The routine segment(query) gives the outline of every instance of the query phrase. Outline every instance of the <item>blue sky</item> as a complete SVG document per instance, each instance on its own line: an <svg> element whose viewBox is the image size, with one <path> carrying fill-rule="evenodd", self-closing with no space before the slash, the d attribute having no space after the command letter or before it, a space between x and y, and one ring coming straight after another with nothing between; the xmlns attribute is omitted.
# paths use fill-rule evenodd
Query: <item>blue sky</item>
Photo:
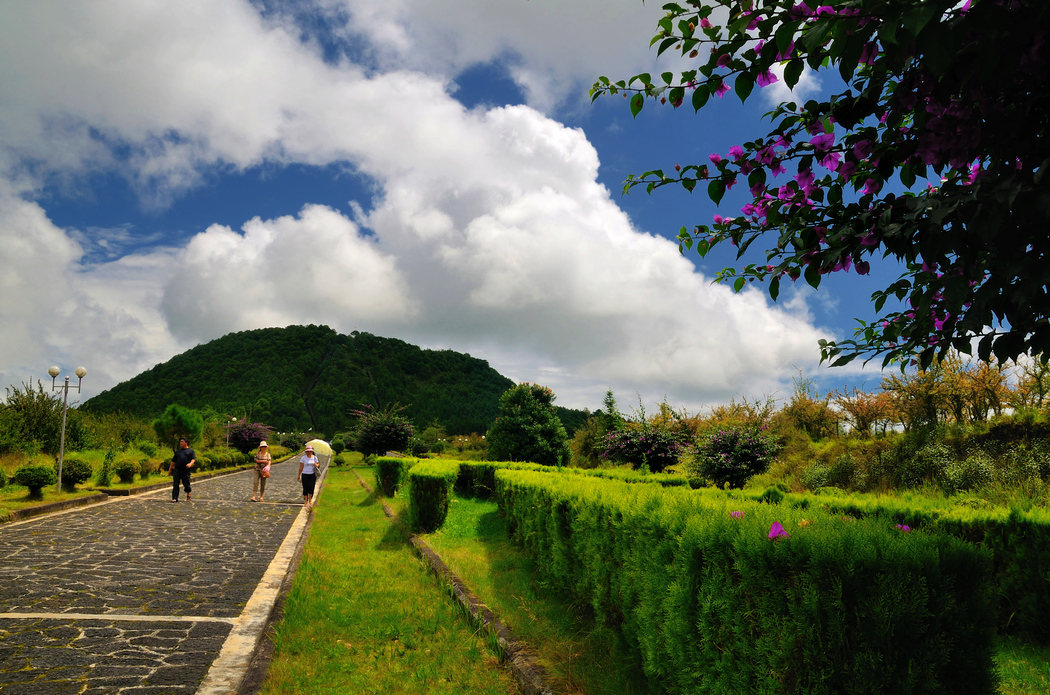
<svg viewBox="0 0 1050 695"><path fill-rule="evenodd" d="M511 379L548 384L564 406L597 408L608 387L625 403L668 401L691 411L734 398L787 397L800 374L824 389L878 386L878 369L819 367L818 338L850 336L856 317L873 318L867 297L896 274L892 266L873 266L872 278L834 277L816 293L799 285L773 304L761 290L734 294L710 280L732 257L727 251L681 257L672 239L679 228L737 212L744 199L730 196L718 209L702 195L669 189L620 195L626 174L698 161L767 132L760 117L781 94L772 86L743 105L731 94L700 112L648 105L635 120L620 97L589 102L586 90L599 74L617 78L660 69L648 44L661 10L636 0L605 1L361 0L188 0L178 3L42 1L0 7L0 260L5 268L0 312L0 380L6 386L45 376L48 365L87 366L86 398L185 350L233 331L294 324L326 324L345 334L355 329L481 357ZM809 75L799 89L820 90L820 80Z"/></svg>

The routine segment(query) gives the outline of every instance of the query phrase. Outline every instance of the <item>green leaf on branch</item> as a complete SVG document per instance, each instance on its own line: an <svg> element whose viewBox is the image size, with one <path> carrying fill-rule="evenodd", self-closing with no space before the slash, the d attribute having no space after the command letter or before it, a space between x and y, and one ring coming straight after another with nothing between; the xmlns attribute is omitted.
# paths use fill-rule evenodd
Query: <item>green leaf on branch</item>
<svg viewBox="0 0 1050 695"><path fill-rule="evenodd" d="M851 37L843 40L845 46L839 60L839 73L843 80L848 82L853 76L859 64L861 55L865 46L865 42L857 37Z"/></svg>
<svg viewBox="0 0 1050 695"><path fill-rule="evenodd" d="M709 182L708 187L708 194L710 199L718 205L726 192L726 184L720 179L714 179Z"/></svg>
<svg viewBox="0 0 1050 695"><path fill-rule="evenodd" d="M746 283L746 277L738 277L735 281L733 287L733 291L737 293L741 291L744 287Z"/></svg>
<svg viewBox="0 0 1050 695"><path fill-rule="evenodd" d="M914 185L916 178L913 168L910 164L906 164L901 167L900 174L901 182L908 188L910 188Z"/></svg>
<svg viewBox="0 0 1050 695"><path fill-rule="evenodd" d="M693 91L692 100L692 105L695 111L699 111L707 102L709 100L710 94L707 89L701 86Z"/></svg>
<svg viewBox="0 0 1050 695"><path fill-rule="evenodd" d="M1001 335L993 342L992 350L1000 363L1004 363L1013 358L1020 352L1024 341L1022 335L1016 331L1012 331Z"/></svg>
<svg viewBox="0 0 1050 695"><path fill-rule="evenodd" d="M749 72L743 72L738 75L734 84L735 90L742 103L751 93L754 87L755 81Z"/></svg>
<svg viewBox="0 0 1050 695"><path fill-rule="evenodd" d="M908 30L912 37L917 37L939 10L934 3L927 2L915 6L903 15L902 21L904 28Z"/></svg>
<svg viewBox="0 0 1050 695"><path fill-rule="evenodd" d="M630 99L630 108L633 116L636 117L642 109L644 105L644 97L641 93L637 93Z"/></svg>
<svg viewBox="0 0 1050 695"><path fill-rule="evenodd" d="M809 285L816 289L819 287L820 281L820 275L816 264L807 265L804 275L805 279Z"/></svg>
<svg viewBox="0 0 1050 695"><path fill-rule="evenodd" d="M789 61L784 70L784 77L786 85L791 88L798 84L799 80L804 68L804 63L800 58L796 58Z"/></svg>
<svg viewBox="0 0 1050 695"><path fill-rule="evenodd" d="M770 297L774 302L778 299L780 288L780 276L775 276L770 280L768 289Z"/></svg>
<svg viewBox="0 0 1050 695"><path fill-rule="evenodd" d="M843 355L834 360L831 364L832 367L843 366L851 362L857 357L857 353L851 353L849 354Z"/></svg>
<svg viewBox="0 0 1050 695"><path fill-rule="evenodd" d="M786 22L780 26L775 35L775 41L779 54L786 56L788 49L791 45L795 34L799 24L795 22Z"/></svg>

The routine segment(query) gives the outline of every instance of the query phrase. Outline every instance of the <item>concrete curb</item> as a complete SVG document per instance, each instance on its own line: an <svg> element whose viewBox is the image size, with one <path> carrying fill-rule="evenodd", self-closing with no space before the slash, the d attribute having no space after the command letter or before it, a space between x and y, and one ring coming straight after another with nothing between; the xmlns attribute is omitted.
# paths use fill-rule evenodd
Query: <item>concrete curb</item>
<svg viewBox="0 0 1050 695"><path fill-rule="evenodd" d="M455 599L467 612L475 626L481 627L496 637L504 659L509 662L511 670L525 695L553 695L551 688L545 684L547 677L546 671L536 662L535 654L506 627L499 619L444 562L436 552L424 541L414 534L409 537L412 545L440 579L449 586ZM393 511L384 501L380 500L385 514L392 519L395 515ZM375 495L374 490L354 471L360 483L369 493Z"/></svg>

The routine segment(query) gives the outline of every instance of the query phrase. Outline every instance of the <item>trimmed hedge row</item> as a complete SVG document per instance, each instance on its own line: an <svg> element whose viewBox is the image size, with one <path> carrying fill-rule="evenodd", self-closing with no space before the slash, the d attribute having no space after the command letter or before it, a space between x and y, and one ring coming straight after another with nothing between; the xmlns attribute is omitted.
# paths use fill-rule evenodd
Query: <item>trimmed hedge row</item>
<svg viewBox="0 0 1050 695"><path fill-rule="evenodd" d="M777 489L732 491L704 488L692 493L709 500L737 499L776 504L803 511L817 509L835 515L846 515L856 518L874 518L936 533L947 534L990 550L993 554L993 581L998 595L1000 628L1004 632L1023 632L1043 641L1050 640L1050 623L1045 618L1050 612L1050 512L1043 510L968 509L908 496L870 497L786 493ZM454 489L461 495L490 499L496 487L496 472L500 470L519 470L660 485L664 487L687 487L690 483L685 475L647 474L621 469L595 469L557 468L521 462L462 461ZM387 459L385 478L394 481L389 491L383 483L384 494L390 497L403 482L407 468L416 463L416 459ZM377 485L380 479L380 466L377 461Z"/></svg>
<svg viewBox="0 0 1050 695"><path fill-rule="evenodd" d="M1000 508L986 509L970 509L958 506L940 507L919 501L913 503L895 498L872 498L803 494L790 494L785 496L784 504L799 509L819 508L834 514L845 514L860 518L876 518L937 534L947 534L987 549L993 554L993 582L997 590L1001 631L1022 631L1043 641L1050 640L1050 559L1050 510L1036 508L1026 511Z"/></svg>
<svg viewBox="0 0 1050 695"><path fill-rule="evenodd" d="M822 513L660 487L503 469L495 474L497 501L514 538L536 559L539 573L552 590L571 593L590 606L598 623L616 628L639 659L654 690L675 693L806 693L816 695L847 693L994 693L995 604L990 584L991 554L950 536L900 531L881 519L848 521ZM773 537L780 523L785 537Z"/></svg>
<svg viewBox="0 0 1050 695"><path fill-rule="evenodd" d="M456 490L460 495L489 499L494 495L496 470L522 470L549 473L554 473L615 480L624 482L656 484L666 487L685 487L690 484L687 476L660 473L656 474L648 474L626 469L598 469L560 468L531 463L520 462L460 461L460 475L456 483Z"/></svg>
<svg viewBox="0 0 1050 695"><path fill-rule="evenodd" d="M377 457L373 465L376 487L386 498L393 498L406 480L407 471L418 459L395 457Z"/></svg>
<svg viewBox="0 0 1050 695"><path fill-rule="evenodd" d="M419 533L428 533L436 530L442 526L446 518L454 486L460 471L459 463L452 461L430 460L422 460L408 470L410 524L413 531Z"/></svg>

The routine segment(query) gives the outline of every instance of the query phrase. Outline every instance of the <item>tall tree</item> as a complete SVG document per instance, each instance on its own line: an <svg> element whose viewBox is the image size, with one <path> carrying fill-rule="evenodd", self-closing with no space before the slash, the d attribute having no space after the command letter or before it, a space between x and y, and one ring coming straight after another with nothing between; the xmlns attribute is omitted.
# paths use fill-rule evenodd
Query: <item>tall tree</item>
<svg viewBox="0 0 1050 695"><path fill-rule="evenodd" d="M629 106L636 115L650 98L677 108L688 101L696 111L731 89L745 101L755 88L778 81L774 68L782 67L785 84L794 88L804 69L836 69L846 84L845 91L803 104L782 103L770 113L771 132L711 157L709 162L630 176L624 189L677 184L691 191L702 182L715 204L737 182L745 179L753 197L739 214L680 231L680 245L706 254L714 245L733 242L740 258L761 237L766 259L719 273L738 291L754 280L766 281L775 300L784 281L802 278L815 288L829 272L868 274L872 259L891 256L907 268L900 278L872 296L878 320L861 324L852 340L821 342L822 358L840 366L859 356L883 356L883 364L914 359L924 368L953 348L970 355L973 341L982 361L994 354L1001 362L1026 353L1050 355L1050 183L1045 175L1050 162L1048 81L1050 77L1050 3L1042 0L689 0L668 4L654 41L660 53L674 49L695 66L680 73L644 74L616 82L601 76L591 95L633 93ZM892 297L908 305L883 311Z"/></svg>
<svg viewBox="0 0 1050 695"><path fill-rule="evenodd" d="M199 440L203 429L203 418L197 411L174 404L170 404L165 410L161 417L153 421L153 428L160 443L166 443L172 447L173 453L178 449L179 438L185 437L191 443Z"/></svg>
<svg viewBox="0 0 1050 695"><path fill-rule="evenodd" d="M561 463L568 465L571 457L566 432L554 409L555 395L549 387L525 382L508 389L500 398L499 413L487 435L487 458L494 460L526 461L551 466Z"/></svg>

